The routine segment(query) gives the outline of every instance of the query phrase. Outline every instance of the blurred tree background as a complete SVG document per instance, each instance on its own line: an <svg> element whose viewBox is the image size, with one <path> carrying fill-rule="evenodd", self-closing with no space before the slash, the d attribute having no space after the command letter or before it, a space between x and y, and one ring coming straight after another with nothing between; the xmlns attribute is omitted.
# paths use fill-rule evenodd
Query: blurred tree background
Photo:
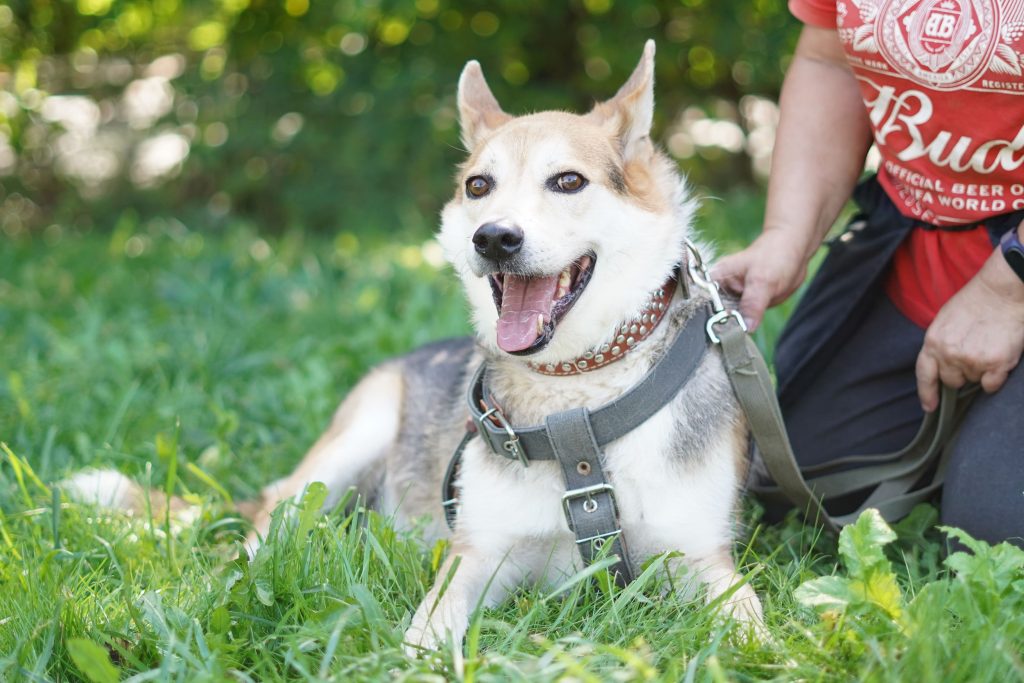
<svg viewBox="0 0 1024 683"><path fill-rule="evenodd" d="M114 230L123 217L173 216L195 229L213 229L239 217L266 231L301 230L423 237L435 228L437 212L450 193L451 171L460 158L454 98L459 71L467 59L479 59L502 105L512 113L548 108L582 110L613 93L634 67L646 38L658 41L656 136L705 194L724 194L739 188L755 189L766 173L777 112L774 102L798 28L782 0L570 0L564 3L535 0L16 0L0 5L0 232L12 237L56 227L79 232Z"/></svg>

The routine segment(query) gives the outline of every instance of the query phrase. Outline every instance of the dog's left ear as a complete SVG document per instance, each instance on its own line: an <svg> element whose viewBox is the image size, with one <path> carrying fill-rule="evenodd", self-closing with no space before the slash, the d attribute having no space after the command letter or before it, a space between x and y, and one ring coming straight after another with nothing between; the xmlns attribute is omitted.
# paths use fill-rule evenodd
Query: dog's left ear
<svg viewBox="0 0 1024 683"><path fill-rule="evenodd" d="M595 106L588 116L596 120L600 125L610 127L619 138L625 159L630 159L649 146L649 137L652 124L654 107L654 68L655 44L653 40L648 40L645 44L642 56L632 75L612 98Z"/></svg>
<svg viewBox="0 0 1024 683"><path fill-rule="evenodd" d="M486 81L479 63L472 59L465 66L459 79L457 99L462 142L471 153L479 142L491 132L512 118L502 110Z"/></svg>

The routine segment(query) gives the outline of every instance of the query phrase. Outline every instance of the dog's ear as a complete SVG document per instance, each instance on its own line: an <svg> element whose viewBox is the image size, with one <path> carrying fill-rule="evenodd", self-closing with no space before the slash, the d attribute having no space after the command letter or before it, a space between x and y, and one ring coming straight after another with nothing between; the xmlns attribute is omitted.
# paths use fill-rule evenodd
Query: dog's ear
<svg viewBox="0 0 1024 683"><path fill-rule="evenodd" d="M502 110L488 86L479 63L473 60L466 63L459 80L457 100L458 104L461 138L468 151L472 152L481 139L498 127L512 118Z"/></svg>
<svg viewBox="0 0 1024 683"><path fill-rule="evenodd" d="M654 110L654 68L655 44L653 40L648 40L645 44L642 56L632 75L612 98L595 106L589 116L599 124L610 128L620 141L625 159L633 158L648 145Z"/></svg>

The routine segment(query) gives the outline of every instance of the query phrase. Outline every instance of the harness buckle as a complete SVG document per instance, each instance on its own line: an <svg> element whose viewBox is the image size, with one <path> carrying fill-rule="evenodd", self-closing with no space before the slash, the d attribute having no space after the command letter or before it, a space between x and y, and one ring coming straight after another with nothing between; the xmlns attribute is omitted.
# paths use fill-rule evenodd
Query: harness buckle
<svg viewBox="0 0 1024 683"><path fill-rule="evenodd" d="M504 429L508 438L502 443L502 447L506 453L497 453L509 459L517 459L522 463L524 467L529 467L529 461L526 453L521 444L518 436L500 411L496 408L492 407L482 414L477 420L480 426L481 433L487 433L487 428L485 422L489 419L497 423L500 427Z"/></svg>
<svg viewBox="0 0 1024 683"><path fill-rule="evenodd" d="M716 344L720 344L722 339L715 333L714 328L718 325L726 323L730 318L735 319L743 331L747 333L747 326L741 314L735 309L723 310L717 312L708 319L706 326L706 332L710 340Z"/></svg>
<svg viewBox="0 0 1024 683"><path fill-rule="evenodd" d="M586 499L583 506L585 512L591 513L597 510L598 503L593 496L607 493L616 520L619 514L613 485L609 483L602 483L566 491L562 497L563 510L570 530L575 534L570 507L572 501L582 498ZM619 533L621 529L616 530L577 540L577 544L613 535Z"/></svg>

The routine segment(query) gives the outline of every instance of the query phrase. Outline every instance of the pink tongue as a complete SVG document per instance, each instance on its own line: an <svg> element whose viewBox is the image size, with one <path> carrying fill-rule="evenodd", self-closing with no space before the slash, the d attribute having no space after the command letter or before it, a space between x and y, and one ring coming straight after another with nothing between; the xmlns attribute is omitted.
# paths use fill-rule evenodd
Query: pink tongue
<svg viewBox="0 0 1024 683"><path fill-rule="evenodd" d="M507 352L521 351L530 347L540 336L537 330L537 317L541 315L549 316L559 276L525 278L506 274L504 278L500 318L497 325L497 341L500 348Z"/></svg>

